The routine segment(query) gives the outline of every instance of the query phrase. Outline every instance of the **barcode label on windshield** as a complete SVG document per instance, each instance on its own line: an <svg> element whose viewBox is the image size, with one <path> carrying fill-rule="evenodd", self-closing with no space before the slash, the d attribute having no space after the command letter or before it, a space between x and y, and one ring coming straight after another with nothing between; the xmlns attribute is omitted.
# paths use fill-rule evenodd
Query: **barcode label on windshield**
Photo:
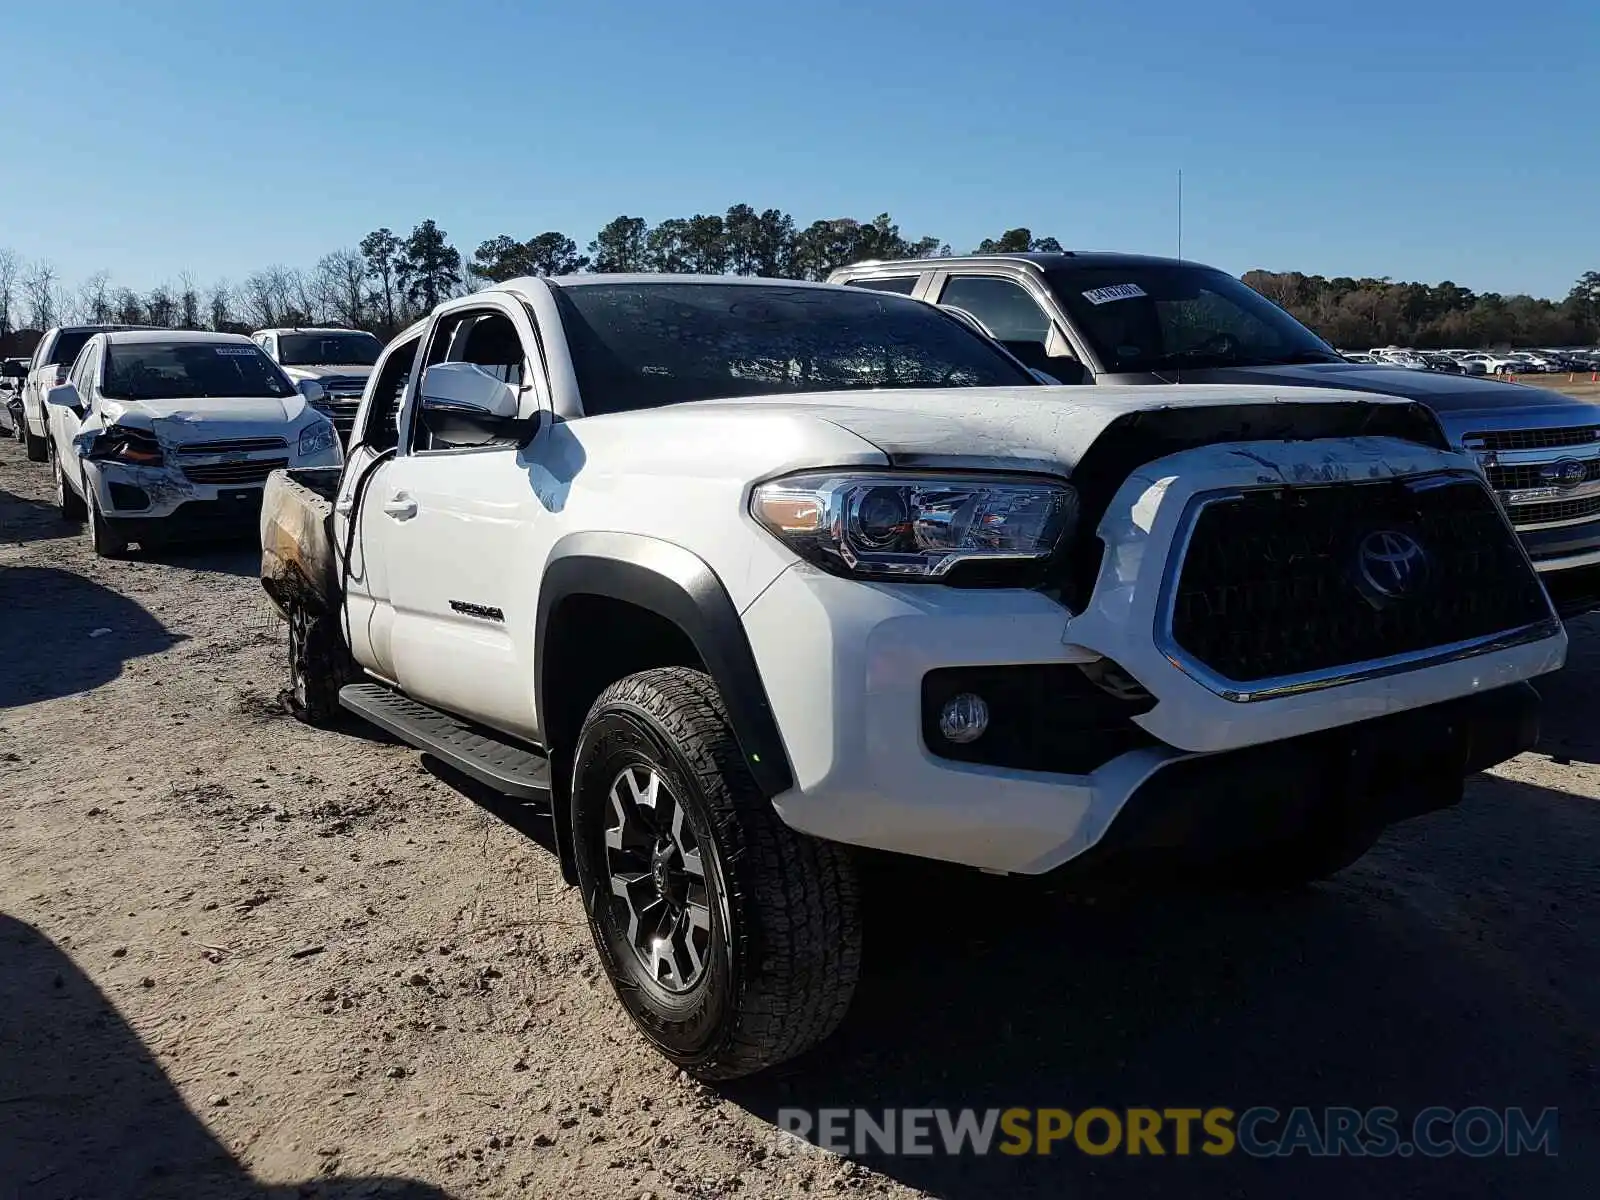
<svg viewBox="0 0 1600 1200"><path fill-rule="evenodd" d="M1147 295L1138 284L1126 283L1085 290L1082 295L1093 304L1098 305L1114 301L1143 297Z"/></svg>
<svg viewBox="0 0 1600 1200"><path fill-rule="evenodd" d="M219 355L246 356L254 356L257 352L254 348L250 347L229 346L215 347L215 353Z"/></svg>

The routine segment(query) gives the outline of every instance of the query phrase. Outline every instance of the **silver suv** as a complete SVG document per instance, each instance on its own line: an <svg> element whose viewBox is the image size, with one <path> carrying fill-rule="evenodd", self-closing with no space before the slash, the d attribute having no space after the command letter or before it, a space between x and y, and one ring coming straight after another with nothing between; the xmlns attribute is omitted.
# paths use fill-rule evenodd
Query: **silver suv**
<svg viewBox="0 0 1600 1200"><path fill-rule="evenodd" d="M1222 270L1187 261L1117 253L1067 251L859 263L834 272L828 281L905 294L955 310L975 321L1030 367L1065 383L1099 384L1199 383L1334 387L1407 397L1430 408L1455 446L1476 455L1560 613L1568 617L1600 607L1600 406L1554 392L1384 364L1352 363L1282 309Z"/></svg>

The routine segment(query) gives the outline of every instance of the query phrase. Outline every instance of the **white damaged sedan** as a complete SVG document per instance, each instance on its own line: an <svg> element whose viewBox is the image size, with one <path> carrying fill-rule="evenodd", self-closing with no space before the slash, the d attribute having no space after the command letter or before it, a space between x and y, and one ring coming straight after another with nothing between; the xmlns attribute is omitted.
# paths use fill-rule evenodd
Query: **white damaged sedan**
<svg viewBox="0 0 1600 1200"><path fill-rule="evenodd" d="M84 344L64 383L47 393L48 450L62 516L89 523L95 553L115 558L135 543L145 550L178 542L247 535L256 530L264 481L274 468L339 465L343 457L333 424L305 400L280 369L253 341L240 335L164 330L101 332Z"/></svg>

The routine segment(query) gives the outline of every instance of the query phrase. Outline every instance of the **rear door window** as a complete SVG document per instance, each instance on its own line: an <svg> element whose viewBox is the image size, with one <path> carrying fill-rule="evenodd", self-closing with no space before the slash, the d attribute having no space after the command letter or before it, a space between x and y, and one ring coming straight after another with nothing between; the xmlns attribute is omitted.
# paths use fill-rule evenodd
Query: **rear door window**
<svg viewBox="0 0 1600 1200"><path fill-rule="evenodd" d="M83 347L94 334L94 330L81 330L77 331L64 331L58 335L49 355L41 365L54 365L73 362Z"/></svg>
<svg viewBox="0 0 1600 1200"><path fill-rule="evenodd" d="M977 275L955 275L947 279L939 303L963 310L978 319L996 340L1004 342L1031 342L1045 344L1050 326L1049 318L1025 288L1009 279Z"/></svg>
<svg viewBox="0 0 1600 1200"><path fill-rule="evenodd" d="M915 289L919 276L914 275L862 279L848 281L848 286L872 290L892 292L909 296Z"/></svg>

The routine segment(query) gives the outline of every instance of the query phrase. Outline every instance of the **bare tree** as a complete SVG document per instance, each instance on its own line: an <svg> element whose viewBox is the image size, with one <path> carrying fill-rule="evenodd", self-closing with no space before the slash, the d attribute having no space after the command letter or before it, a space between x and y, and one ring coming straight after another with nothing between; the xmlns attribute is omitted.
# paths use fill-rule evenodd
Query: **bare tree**
<svg viewBox="0 0 1600 1200"><path fill-rule="evenodd" d="M211 329L220 332L226 331L233 322L232 310L233 298L231 287L226 279L219 279L213 284L206 297L206 307Z"/></svg>
<svg viewBox="0 0 1600 1200"><path fill-rule="evenodd" d="M316 325L321 321L323 309L316 285L316 277L296 268L285 270L284 289L289 302L286 307L291 310L294 319L291 323L303 325Z"/></svg>
<svg viewBox="0 0 1600 1200"><path fill-rule="evenodd" d="M116 290L113 299L113 315L117 323L135 325L144 323L145 316L142 302L139 296L130 289L124 287Z"/></svg>
<svg viewBox="0 0 1600 1200"><path fill-rule="evenodd" d="M21 263L15 252L7 248L0 248L0 336L10 332L14 326L14 321L20 308L19 297L19 284L21 272Z"/></svg>
<svg viewBox="0 0 1600 1200"><path fill-rule="evenodd" d="M367 265L359 250L350 248L329 253L319 262L316 271L318 285L323 297L325 313L341 324L354 328L366 327L368 309L366 283Z"/></svg>
<svg viewBox="0 0 1600 1200"><path fill-rule="evenodd" d="M253 272L239 285L238 300L241 319L255 328L269 328L278 325L279 315L287 305L281 291L281 269L269 269Z"/></svg>
<svg viewBox="0 0 1600 1200"><path fill-rule="evenodd" d="M31 266L21 282L22 290L28 306L31 327L42 330L48 329L56 324L59 293L57 275L52 265L46 260L40 260Z"/></svg>
<svg viewBox="0 0 1600 1200"><path fill-rule="evenodd" d="M188 330L197 330L203 327L198 287L191 272L185 270L179 276L178 315L179 327Z"/></svg>
<svg viewBox="0 0 1600 1200"><path fill-rule="evenodd" d="M144 302L150 324L164 328L171 328L177 313L177 303L169 284L160 284L150 290Z"/></svg>
<svg viewBox="0 0 1600 1200"><path fill-rule="evenodd" d="M113 315L113 302L108 272L101 270L88 277L80 286L78 294L78 308L88 322L99 324L108 323Z"/></svg>

